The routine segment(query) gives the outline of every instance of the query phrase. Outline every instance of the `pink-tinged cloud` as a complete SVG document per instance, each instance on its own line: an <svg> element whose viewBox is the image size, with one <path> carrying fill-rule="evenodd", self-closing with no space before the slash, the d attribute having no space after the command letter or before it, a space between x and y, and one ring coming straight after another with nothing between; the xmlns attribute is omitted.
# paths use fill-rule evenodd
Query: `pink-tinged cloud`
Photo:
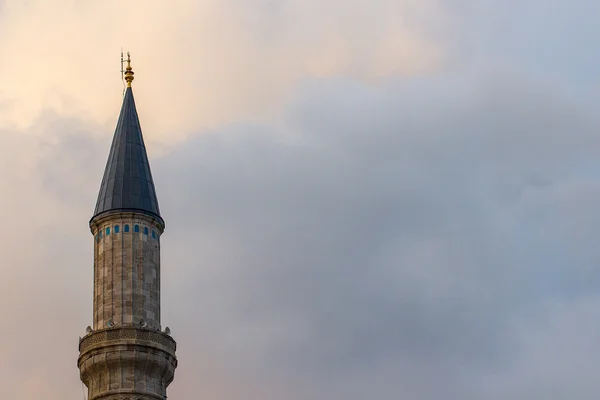
<svg viewBox="0 0 600 400"><path fill-rule="evenodd" d="M340 75L366 79L426 72L438 67L443 57L443 48L434 34L445 27L444 14L436 2L419 0L389 1L319 1L315 0L290 2L250 1L196 1L186 0L174 2L135 0L124 3L120 1L85 2L32 0L27 1L7 0L0 13L0 101L11 101L0 122L28 126L41 110L52 109L61 115L75 116L101 123L109 130L113 127L121 93L119 54L121 46L132 52L136 76L135 87L146 136L165 142L181 139L194 130L215 126L241 119L263 120L281 105L304 77Z"/></svg>

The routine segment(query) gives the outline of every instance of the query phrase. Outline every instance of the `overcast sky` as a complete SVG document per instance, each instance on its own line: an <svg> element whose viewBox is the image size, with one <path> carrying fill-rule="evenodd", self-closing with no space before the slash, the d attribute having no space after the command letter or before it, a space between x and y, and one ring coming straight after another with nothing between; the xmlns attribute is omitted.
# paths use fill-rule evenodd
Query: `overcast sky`
<svg viewBox="0 0 600 400"><path fill-rule="evenodd" d="M210 0L150 1L0 0L0 396L20 400L80 400L83 395L77 367L78 340L92 320L93 238L88 228L122 100L119 49L130 50L135 74L134 91L166 229L162 239L162 326L169 326L178 345L179 366L169 392L170 399L269 400L391 399L528 400L596 399L600 388L600 121L599 2L590 0L454 0Z"/></svg>

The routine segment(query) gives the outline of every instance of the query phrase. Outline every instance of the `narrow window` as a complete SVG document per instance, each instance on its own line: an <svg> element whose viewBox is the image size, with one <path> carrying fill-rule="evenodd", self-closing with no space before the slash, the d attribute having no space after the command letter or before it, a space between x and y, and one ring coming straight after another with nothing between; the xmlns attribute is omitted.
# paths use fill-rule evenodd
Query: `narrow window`
<svg viewBox="0 0 600 400"><path fill-rule="evenodd" d="M96 234L95 238L98 243L99 240L99 236L100 235Z"/></svg>
<svg viewBox="0 0 600 400"><path fill-rule="evenodd" d="M106 230L106 236L109 236L110 234L110 227L107 227Z"/></svg>
<svg viewBox="0 0 600 400"><path fill-rule="evenodd" d="M124 226L124 231L125 233L129 232L129 225L127 224L125 225Z"/></svg>
<svg viewBox="0 0 600 400"><path fill-rule="evenodd" d="M102 232L100 229L99 236L100 240L102 237Z"/></svg>
<svg viewBox="0 0 600 400"><path fill-rule="evenodd" d="M146 227L144 227L144 234L147 235L148 235L148 228Z"/></svg>
<svg viewBox="0 0 600 400"><path fill-rule="evenodd" d="M135 233L139 233L139 225L135 225L134 227L134 231Z"/></svg>
<svg viewBox="0 0 600 400"><path fill-rule="evenodd" d="M156 238L156 234L154 230L152 232L152 238Z"/></svg>
<svg viewBox="0 0 600 400"><path fill-rule="evenodd" d="M115 235L117 232L118 234L120 229L119 225L115 225L114 230Z"/></svg>

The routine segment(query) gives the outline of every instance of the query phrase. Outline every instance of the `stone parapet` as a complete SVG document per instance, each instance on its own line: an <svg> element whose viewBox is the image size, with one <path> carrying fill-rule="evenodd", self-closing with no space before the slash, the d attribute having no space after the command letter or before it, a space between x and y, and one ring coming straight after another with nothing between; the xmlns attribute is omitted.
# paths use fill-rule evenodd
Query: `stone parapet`
<svg viewBox="0 0 600 400"><path fill-rule="evenodd" d="M176 350L176 342L172 337L162 332L130 327L122 327L124 328L107 329L95 331L83 337L79 343L79 348L80 354L84 354L85 352L98 346L106 346L115 341L120 342L133 340L137 343L149 342L149 344L162 346L174 353Z"/></svg>
<svg viewBox="0 0 600 400"><path fill-rule="evenodd" d="M167 387L173 381L177 360L175 355L176 343L169 335L157 331L128 327L121 327L92 332L81 339L79 344L80 354L78 361L81 379L88 388L88 400L165 400Z"/></svg>

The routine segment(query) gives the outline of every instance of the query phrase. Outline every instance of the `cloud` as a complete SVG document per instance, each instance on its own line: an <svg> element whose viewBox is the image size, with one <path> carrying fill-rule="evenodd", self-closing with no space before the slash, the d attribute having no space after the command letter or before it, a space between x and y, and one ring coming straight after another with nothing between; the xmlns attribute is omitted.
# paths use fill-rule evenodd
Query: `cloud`
<svg viewBox="0 0 600 400"><path fill-rule="evenodd" d="M8 398L77 399L82 394L76 365L78 335L82 335L91 318L92 241L88 226L121 100L117 53L122 45L133 52L136 98L167 230L163 238L163 325L170 326L179 346L179 366L169 396L238 399L412 398L417 399L591 399L599 390L595 377L598 297L597 205L600 199L597 101L596 56L584 44L598 36L589 1L504 3L460 1L449 7L435 1L202 1L56 2L0 0L0 217L2 221L0 299L0 338L1 394Z"/></svg>
<svg viewBox="0 0 600 400"><path fill-rule="evenodd" d="M147 137L164 143L182 139L191 132L243 119L263 120L290 95L300 79L313 76L330 76L340 74L368 79L393 75L421 73L439 65L444 53L431 32L445 23L443 10L433 1L379 1L367 4L360 1L323 3L315 0L300 2L179 1L175 4L161 1L129 1L126 5L116 0L82 3L8 0L0 13L0 55L0 100L13 102L5 120L24 128L42 110L51 108L61 115L89 119L112 128L121 91L118 54L121 45L132 51L136 79L135 84ZM428 30L415 21L430 22Z"/></svg>
<svg viewBox="0 0 600 400"><path fill-rule="evenodd" d="M304 79L278 113L260 122L253 118L199 131L150 159L167 230L162 238L163 274L163 325L169 325L178 343L180 365L169 395L253 399L397 398L399 393L411 398L549 398L590 398L599 391L594 378L585 372L597 368L593 351L598 287L595 210L600 196L598 182L599 122L591 106L573 97L561 85L518 73L492 72L475 76L388 78L376 85L352 78L328 77ZM26 398L79 399L76 336L82 335L91 315L92 239L87 229L109 146L106 126L88 115L66 116L56 110L43 112L27 126L7 126L0 131L0 156L3 230L3 278L0 282L0 303L13 305L3 309L0 336L0 363L11 367L0 387L15 398L27 384ZM140 110L148 94L135 89ZM5 102L0 113L11 113L12 102ZM141 112L144 127L154 121ZM160 145L149 139L151 153Z"/></svg>
<svg viewBox="0 0 600 400"><path fill-rule="evenodd" d="M256 383L283 382L285 397L336 398L393 397L406 392L413 398L489 398L503 381L511 398L528 398L559 378L540 358L551 346L562 322L577 325L562 309L576 309L582 296L597 292L594 206L598 200L598 185L588 172L597 170L598 122L591 109L571 100L561 87L514 74L494 74L445 82L437 79L391 80L382 90L347 80L320 80L308 83L277 125L232 126L226 130L196 136L186 146L157 161L155 174L169 228L163 242L164 257L170 257L173 274L163 280L167 291L189 294L187 306L167 299L165 315L183 315L197 321L185 326L211 344L210 354L239 376L252 377ZM572 380L566 374L554 399L572 390L584 397L596 392L590 379ZM536 368L539 388L521 378L527 368ZM181 347L192 346L186 356L198 360L203 354L182 336ZM182 237L170 237L169 225L182 230ZM557 319L544 334L543 318ZM174 386L173 395L186 393L185 387ZM167 210L190 210L169 215ZM184 250L194 248L194 257Z"/></svg>

